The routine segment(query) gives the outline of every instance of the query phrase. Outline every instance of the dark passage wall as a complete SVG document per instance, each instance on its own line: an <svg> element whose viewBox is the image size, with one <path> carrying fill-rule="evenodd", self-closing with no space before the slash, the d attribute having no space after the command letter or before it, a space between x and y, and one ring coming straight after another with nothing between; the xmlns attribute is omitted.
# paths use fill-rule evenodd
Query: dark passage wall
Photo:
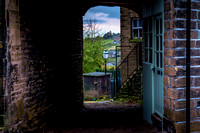
<svg viewBox="0 0 200 133"><path fill-rule="evenodd" d="M1 0L0 1L0 127L3 126L4 122L4 100L3 95L4 97L3 82L3 76L4 78L3 71L3 66L4 50L4 41L5 43L4 36L4 30L3 30L5 25L4 24L4 9L3 11L4 7L4 2Z"/></svg>
<svg viewBox="0 0 200 133"><path fill-rule="evenodd" d="M6 73L7 75L5 83L6 85L6 100L7 108L5 109L6 117L6 124L9 129L19 130L24 132L27 131L36 131L41 130L48 124L55 123L55 121L62 121L68 117L76 114L74 112L79 111L82 106L82 36L82 15L76 14L71 15L66 8L64 3L57 3L49 1L29 0L6 0L7 41L7 50L6 54L7 60L7 69Z"/></svg>

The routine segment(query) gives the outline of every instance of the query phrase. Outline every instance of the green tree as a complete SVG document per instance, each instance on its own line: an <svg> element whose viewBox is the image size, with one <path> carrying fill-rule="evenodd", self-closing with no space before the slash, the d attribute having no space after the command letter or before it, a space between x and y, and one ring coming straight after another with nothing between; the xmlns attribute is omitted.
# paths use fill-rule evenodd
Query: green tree
<svg viewBox="0 0 200 133"><path fill-rule="evenodd" d="M88 20L88 23L84 25L84 32L83 47L83 73L87 73L96 71L96 69L100 69L102 64L104 63L104 60L102 56L104 48L102 47L103 39L104 38L100 37L100 30L97 25L96 22L96 20Z"/></svg>
<svg viewBox="0 0 200 133"><path fill-rule="evenodd" d="M111 30L110 32L108 32L105 34L104 34L103 38L106 39L112 39L113 37Z"/></svg>
<svg viewBox="0 0 200 133"><path fill-rule="evenodd" d="M102 64L104 63L104 61L102 55L104 49L103 48L101 45L102 43L102 39L100 38L95 39L85 38L83 41L83 73L93 72L97 69L100 69Z"/></svg>

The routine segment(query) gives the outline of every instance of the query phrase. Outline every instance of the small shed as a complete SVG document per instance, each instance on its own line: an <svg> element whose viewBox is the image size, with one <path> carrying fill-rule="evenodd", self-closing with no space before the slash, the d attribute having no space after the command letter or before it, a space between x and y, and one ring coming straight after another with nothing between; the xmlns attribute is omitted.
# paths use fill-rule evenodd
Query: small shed
<svg viewBox="0 0 200 133"><path fill-rule="evenodd" d="M105 77L105 72L93 72L91 73L87 73L83 74L84 80L84 97L95 97L99 98L101 96L106 95L110 95L111 91L111 83L110 79L112 74L107 72Z"/></svg>

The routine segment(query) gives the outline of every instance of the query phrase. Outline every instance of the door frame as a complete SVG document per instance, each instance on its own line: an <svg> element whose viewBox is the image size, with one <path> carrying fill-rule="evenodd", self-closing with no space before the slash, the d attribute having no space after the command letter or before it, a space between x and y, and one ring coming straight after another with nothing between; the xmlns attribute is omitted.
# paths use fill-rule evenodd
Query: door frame
<svg viewBox="0 0 200 133"><path fill-rule="evenodd" d="M163 117L164 109L163 92L163 85L164 69L164 12L163 12L156 14L152 16L152 113L157 113L161 118ZM162 85L160 89L161 89L161 99L159 100L162 100L162 113L156 112L155 109L155 86L156 88L155 81L155 72L153 72L155 68L157 62L156 61L157 59L156 58L155 51L157 51L156 48L156 20L157 18L161 18L162 20L162 54L163 52L162 57L162 71L160 68L162 75ZM160 59L159 60L160 62Z"/></svg>
<svg viewBox="0 0 200 133"><path fill-rule="evenodd" d="M152 31L147 28L146 29L147 30L143 32L144 38L144 42L143 40L144 45L143 49L144 54L143 63L143 72L145 72L143 78L143 83L144 91L143 89L144 111L144 118L150 123L152 123L151 116L154 112L155 114L155 102L154 104L155 98L155 86L154 82L155 82L153 69L156 62L155 61L154 50L156 49L155 42L155 30L156 30L155 26L156 17L161 16L162 20L162 52L163 50L162 59L162 66L163 68L162 73L164 77L164 12L161 12L144 18L144 20L149 23L146 25L150 26L151 24ZM160 113L159 115L162 119L163 117L164 108L163 101L163 84L162 84L161 88L161 92L160 96L162 101L162 116ZM150 42L152 43L150 47ZM162 78L162 83L163 83L163 79ZM144 29L145 29L145 27L143 27ZM152 51L151 53L149 52ZM151 39L150 37L151 35Z"/></svg>

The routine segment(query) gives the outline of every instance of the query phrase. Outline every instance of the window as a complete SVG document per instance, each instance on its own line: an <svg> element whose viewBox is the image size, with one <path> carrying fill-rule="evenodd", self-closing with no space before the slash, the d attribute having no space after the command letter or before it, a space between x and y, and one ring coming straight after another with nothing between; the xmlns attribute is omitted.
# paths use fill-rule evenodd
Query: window
<svg viewBox="0 0 200 133"><path fill-rule="evenodd" d="M142 29L143 21L138 18L133 18L132 21L132 39L142 39Z"/></svg>
<svg viewBox="0 0 200 133"><path fill-rule="evenodd" d="M150 63L152 63L152 19L150 16L149 18L145 18L144 21L144 45L145 51L144 49L145 54L144 54L145 56L144 61Z"/></svg>

